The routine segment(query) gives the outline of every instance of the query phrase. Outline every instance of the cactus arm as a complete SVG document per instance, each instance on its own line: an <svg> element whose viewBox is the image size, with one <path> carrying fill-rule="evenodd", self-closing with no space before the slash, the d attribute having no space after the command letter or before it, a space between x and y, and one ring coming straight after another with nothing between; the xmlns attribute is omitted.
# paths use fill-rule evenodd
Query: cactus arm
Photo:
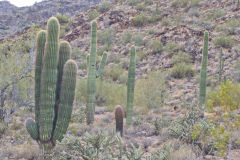
<svg viewBox="0 0 240 160"><path fill-rule="evenodd" d="M56 128L55 128L53 136L53 141L55 144L56 140L62 141L63 136L66 132L71 118L72 111L74 98L75 96L76 76L77 74L77 64L72 60L68 60L64 66L63 78L61 88L60 99L58 111L58 116L56 124Z"/></svg>
<svg viewBox="0 0 240 160"><path fill-rule="evenodd" d="M59 47L58 38L59 40L59 29L60 31L58 20L55 18L50 18L47 25L47 38L45 48L45 52L43 60L43 68L41 82L41 91L40 120L39 130L40 136L40 140L44 142L49 141L51 137L53 128L54 112L56 92L57 74L58 59Z"/></svg>
<svg viewBox="0 0 240 160"><path fill-rule="evenodd" d="M116 127L116 132L120 132L120 135L123 136L123 124L124 112L121 106L119 105L115 107L115 113Z"/></svg>
<svg viewBox="0 0 240 160"><path fill-rule="evenodd" d="M101 62L99 66L99 68L97 72L96 76L98 79L99 76L102 77L102 73L105 65L106 63L107 55L105 52L102 57Z"/></svg>
<svg viewBox="0 0 240 160"><path fill-rule="evenodd" d="M95 99L96 81L96 46L97 40L96 36L97 30L97 25L95 21L92 24L91 46L91 50L89 58L88 72L87 85L87 105L86 109L87 117L87 124L89 124L93 123L94 119L95 103Z"/></svg>
<svg viewBox="0 0 240 160"><path fill-rule="evenodd" d="M44 54L44 50L46 39L46 31L42 31L44 30L38 32L40 33L37 34L36 43L36 54L35 71L35 119L37 126L39 126L39 122L40 108L40 90L41 84L40 86L41 81L42 65L42 61Z"/></svg>
<svg viewBox="0 0 240 160"><path fill-rule="evenodd" d="M206 86L207 70L206 72L207 68L207 64L208 52L208 37L209 35L207 31L205 31L204 34L204 45L203 52L202 63L202 67L200 75L200 105L201 105L205 104L206 98Z"/></svg>
<svg viewBox="0 0 240 160"><path fill-rule="evenodd" d="M31 119L27 119L26 122L26 128L31 137L35 140L38 140L39 137L38 128L37 124Z"/></svg>
<svg viewBox="0 0 240 160"><path fill-rule="evenodd" d="M126 121L129 126L132 122L133 105L134 99L134 94L135 78L135 48L133 45L131 48L131 53L130 64L128 73L128 77L127 92L127 106L126 119L127 119Z"/></svg>

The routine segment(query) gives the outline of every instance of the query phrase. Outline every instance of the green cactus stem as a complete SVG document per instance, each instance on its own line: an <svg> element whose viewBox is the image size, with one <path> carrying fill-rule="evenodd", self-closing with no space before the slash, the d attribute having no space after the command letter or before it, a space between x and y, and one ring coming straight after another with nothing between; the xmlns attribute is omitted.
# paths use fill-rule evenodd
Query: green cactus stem
<svg viewBox="0 0 240 160"><path fill-rule="evenodd" d="M134 99L134 95L135 79L135 48L133 45L131 48L131 53L130 64L128 72L128 76L127 93L127 108L126 117L126 121L128 125L132 124L133 105Z"/></svg>
<svg viewBox="0 0 240 160"><path fill-rule="evenodd" d="M94 20L92 23L91 36L91 49L89 57L87 57L87 61L88 65L87 70L88 70L87 87L87 98L86 113L87 125L92 124L94 121L95 105L95 101L96 83L96 78L102 76L102 73L104 66L105 65L107 56L105 52L103 55L102 60L99 67L99 69L96 73L96 61L97 35L97 24Z"/></svg>
<svg viewBox="0 0 240 160"><path fill-rule="evenodd" d="M71 118L73 103L75 95L76 80L77 68L77 64L72 60L68 60L64 66L64 68L62 84L60 96L59 107L58 116L55 130L54 131L53 139L54 143L58 140L61 141L63 137L63 136L66 132Z"/></svg>
<svg viewBox="0 0 240 160"><path fill-rule="evenodd" d="M120 132L120 135L123 136L123 126L124 112L121 106L119 105L115 107L115 114L116 128L116 132Z"/></svg>
<svg viewBox="0 0 240 160"><path fill-rule="evenodd" d="M26 128L31 137L35 140L38 140L39 137L38 128L37 124L31 119L27 119L26 124Z"/></svg>
<svg viewBox="0 0 240 160"><path fill-rule="evenodd" d="M43 30L38 33L36 41L36 55L35 72L35 116L36 114L35 119L37 126L39 126L39 122L40 104L40 96L41 80L42 66L43 68L42 63L44 54L44 50L46 39L46 31Z"/></svg>
<svg viewBox="0 0 240 160"><path fill-rule="evenodd" d="M208 50L208 37L209 35L207 31L205 31L204 34L204 45L203 50L202 65L200 76L200 105L201 105L205 104L206 98L206 86L207 70L207 66Z"/></svg>

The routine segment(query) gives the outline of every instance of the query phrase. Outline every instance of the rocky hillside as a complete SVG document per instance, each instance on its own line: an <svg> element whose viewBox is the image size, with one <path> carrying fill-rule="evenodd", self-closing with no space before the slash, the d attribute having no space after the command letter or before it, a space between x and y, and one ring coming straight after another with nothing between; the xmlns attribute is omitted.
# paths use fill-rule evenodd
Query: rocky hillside
<svg viewBox="0 0 240 160"><path fill-rule="evenodd" d="M102 1L100 0L61 0L62 1L56 0L44 0L43 2L37 3L32 6L26 7L17 7L11 4L7 1L0 1L0 39L6 38L6 37L10 36L19 31L21 31L25 28L30 26L34 24L39 24L45 22L46 22L49 17L54 16L58 13L69 16L70 17L74 15L76 15L87 9L100 3Z"/></svg>

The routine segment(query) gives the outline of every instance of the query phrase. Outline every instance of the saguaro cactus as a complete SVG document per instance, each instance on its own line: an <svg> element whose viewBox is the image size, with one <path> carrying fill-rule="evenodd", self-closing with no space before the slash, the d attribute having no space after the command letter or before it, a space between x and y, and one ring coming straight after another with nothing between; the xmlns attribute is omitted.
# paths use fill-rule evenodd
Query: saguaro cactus
<svg viewBox="0 0 240 160"><path fill-rule="evenodd" d="M100 76L101 77L102 72L107 58L107 54L105 52L103 55L102 60L99 67L98 71L96 73L96 58L97 40L97 24L94 20L94 22L92 22L91 39L91 48L90 55L88 58L88 65L87 69L88 69L87 88L87 105L86 110L87 124L90 124L94 122L95 103L95 99L96 83L96 78Z"/></svg>
<svg viewBox="0 0 240 160"><path fill-rule="evenodd" d="M131 48L131 53L130 64L128 72L128 76L127 91L127 104L126 121L129 126L132 122L133 105L134 99L134 95L135 79L135 48L133 45Z"/></svg>
<svg viewBox="0 0 240 160"><path fill-rule="evenodd" d="M219 81L221 84L222 80L222 76L224 64L224 61L222 55L222 48L220 49L219 62Z"/></svg>
<svg viewBox="0 0 240 160"><path fill-rule="evenodd" d="M59 24L57 18L50 18L47 25L47 31L40 31L37 37L36 58L35 81L35 119L36 123L31 119L26 120L26 128L30 135L34 140L38 141L41 146L43 150L48 150L52 148L55 144L57 140L61 141L68 127L69 122L71 117L72 107L74 99L76 82L77 67L76 63L72 60L70 60L71 48L68 42L61 42L59 47Z"/></svg>
<svg viewBox="0 0 240 160"><path fill-rule="evenodd" d="M119 105L115 107L115 113L116 127L116 132L120 132L121 137L123 134L123 124L124 112L121 106Z"/></svg>
<svg viewBox="0 0 240 160"><path fill-rule="evenodd" d="M208 38L209 34L206 30L204 33L204 45L203 50L202 65L200 76L200 105L205 104L206 98L206 86L207 70L207 66L208 50Z"/></svg>

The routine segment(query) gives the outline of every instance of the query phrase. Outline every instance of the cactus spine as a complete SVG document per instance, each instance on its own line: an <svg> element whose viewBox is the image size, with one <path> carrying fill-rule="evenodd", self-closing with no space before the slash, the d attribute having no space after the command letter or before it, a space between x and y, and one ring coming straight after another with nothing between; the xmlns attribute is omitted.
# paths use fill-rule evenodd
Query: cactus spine
<svg viewBox="0 0 240 160"><path fill-rule="evenodd" d="M206 86L207 70L207 66L208 50L208 38L209 34L206 30L204 33L204 46L203 50L202 65L200 76L200 105L201 105L205 104L206 98Z"/></svg>
<svg viewBox="0 0 240 160"><path fill-rule="evenodd" d="M129 68L128 72L128 76L127 93L127 104L126 121L129 126L132 122L133 107L134 97L135 78L135 48L133 45L131 48L131 55Z"/></svg>
<svg viewBox="0 0 240 160"><path fill-rule="evenodd" d="M76 81L77 65L73 60L69 60L71 53L71 48L68 42L61 42L59 45L59 24L57 18L50 18L47 25L47 32L43 31L39 31L37 38L36 58L35 81L35 117L36 123L31 119L26 120L26 128L30 135L33 139L38 141L43 150L47 151L52 148L55 144L58 139L60 142L66 132L70 119L72 110L72 106L74 98L75 89Z"/></svg>
<svg viewBox="0 0 240 160"><path fill-rule="evenodd" d="M115 113L116 127L116 132L120 132L120 135L123 136L123 124L124 112L121 106L119 105L115 107Z"/></svg>
<svg viewBox="0 0 240 160"><path fill-rule="evenodd" d="M222 55L222 49L221 47L219 58L219 81L221 84L222 80L222 76L224 64L224 61Z"/></svg>
<svg viewBox="0 0 240 160"><path fill-rule="evenodd" d="M99 68L97 72L96 71L96 58L97 40L97 24L94 20L92 23L91 38L91 49L90 54L87 60L88 61L88 65L87 69L88 69L87 88L87 104L86 111L87 123L88 125L93 123L94 122L95 104L95 99L96 83L96 79L99 75L101 78L102 73L107 57L106 53L103 54L102 61Z"/></svg>

